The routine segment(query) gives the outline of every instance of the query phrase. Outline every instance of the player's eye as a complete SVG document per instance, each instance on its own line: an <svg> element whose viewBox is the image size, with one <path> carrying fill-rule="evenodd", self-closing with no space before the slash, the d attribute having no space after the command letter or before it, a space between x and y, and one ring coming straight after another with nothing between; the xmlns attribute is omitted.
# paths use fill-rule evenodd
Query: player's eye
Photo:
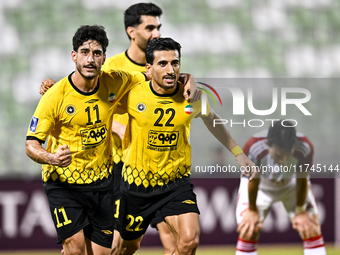
<svg viewBox="0 0 340 255"><path fill-rule="evenodd" d="M173 62L172 65L174 67L179 67L179 62L175 61L177 62Z"/></svg>

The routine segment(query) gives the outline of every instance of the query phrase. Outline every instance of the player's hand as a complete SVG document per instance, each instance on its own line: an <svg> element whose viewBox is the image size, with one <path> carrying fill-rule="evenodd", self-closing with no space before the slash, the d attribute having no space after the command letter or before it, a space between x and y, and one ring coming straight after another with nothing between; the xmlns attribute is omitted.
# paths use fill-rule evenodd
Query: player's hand
<svg viewBox="0 0 340 255"><path fill-rule="evenodd" d="M254 162L253 162L243 153L236 155L236 159L239 164L241 167L242 172L242 176L244 176L248 178L249 180L250 181L254 179L256 175L256 168Z"/></svg>
<svg viewBox="0 0 340 255"><path fill-rule="evenodd" d="M257 211L250 210L248 209L244 214L242 221L238 224L237 232L239 233L240 238L247 240L255 240L260 232L262 228L263 224Z"/></svg>
<svg viewBox="0 0 340 255"><path fill-rule="evenodd" d="M319 226L318 222L311 217L308 212L309 211L305 211L300 213L296 213L295 217L292 220L292 225L293 229L297 230L299 233L302 239L309 239L311 238L320 235Z"/></svg>
<svg viewBox="0 0 340 255"><path fill-rule="evenodd" d="M56 82L53 80L49 78L45 80L44 80L41 85L39 91L40 94L43 95L45 94L47 90L51 88Z"/></svg>
<svg viewBox="0 0 340 255"><path fill-rule="evenodd" d="M194 102L200 99L201 97L201 92L203 92L199 89L197 89L197 85L195 80L193 76L189 74L181 73L179 76L179 81L185 85L183 95L186 100L192 102Z"/></svg>
<svg viewBox="0 0 340 255"><path fill-rule="evenodd" d="M67 145L63 145L59 147L57 151L54 155L54 158L51 158L51 163L52 165L56 165L61 167L65 167L71 164L72 163L72 159L71 152Z"/></svg>

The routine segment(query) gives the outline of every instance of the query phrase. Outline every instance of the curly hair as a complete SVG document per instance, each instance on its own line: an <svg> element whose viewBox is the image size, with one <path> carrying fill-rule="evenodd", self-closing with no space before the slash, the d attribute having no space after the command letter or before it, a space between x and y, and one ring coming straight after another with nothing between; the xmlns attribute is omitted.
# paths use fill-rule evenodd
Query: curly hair
<svg viewBox="0 0 340 255"><path fill-rule="evenodd" d="M98 42L102 47L103 48L103 52L106 53L106 49L109 43L105 29L103 26L95 25L92 26L88 25L84 25L86 26L82 26L78 29L73 37L73 51L77 51L79 47L83 45L83 43L89 40L94 40Z"/></svg>
<svg viewBox="0 0 340 255"><path fill-rule="evenodd" d="M151 40L148 45L145 52L146 60L146 62L152 65L155 57L154 54L155 51L166 51L177 50L179 54L179 60L181 56L181 46L179 43L175 41L171 38L156 38L152 40Z"/></svg>

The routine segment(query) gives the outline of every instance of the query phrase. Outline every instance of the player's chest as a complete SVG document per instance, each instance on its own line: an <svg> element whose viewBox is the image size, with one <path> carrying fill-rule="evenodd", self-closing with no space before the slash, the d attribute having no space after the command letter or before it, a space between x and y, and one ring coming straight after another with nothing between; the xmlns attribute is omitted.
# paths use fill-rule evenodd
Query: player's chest
<svg viewBox="0 0 340 255"><path fill-rule="evenodd" d="M182 101L178 102L178 101L164 99L154 98L136 98L136 100L129 100L128 107L128 112L133 118L135 122L138 126L145 127L160 129L176 129L190 125L190 113L186 112L187 103Z"/></svg>
<svg viewBox="0 0 340 255"><path fill-rule="evenodd" d="M70 125L82 127L89 127L101 125L107 122L112 114L113 110L116 105L116 103L112 95L111 100L109 95L100 95L87 96L67 97L66 96L62 103L59 110L59 120L62 124L66 125Z"/></svg>

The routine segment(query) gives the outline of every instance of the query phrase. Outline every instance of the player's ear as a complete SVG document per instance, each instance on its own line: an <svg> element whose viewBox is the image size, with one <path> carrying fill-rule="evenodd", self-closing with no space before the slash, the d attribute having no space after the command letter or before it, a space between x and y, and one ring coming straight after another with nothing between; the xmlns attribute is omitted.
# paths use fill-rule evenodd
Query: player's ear
<svg viewBox="0 0 340 255"><path fill-rule="evenodd" d="M269 147L268 142L268 140L266 138L264 141L267 146Z"/></svg>
<svg viewBox="0 0 340 255"><path fill-rule="evenodd" d="M106 58L106 54L103 54L103 57L102 66L105 62Z"/></svg>
<svg viewBox="0 0 340 255"><path fill-rule="evenodd" d="M136 35L135 36L136 32L135 34L135 28L130 26L126 29L126 31L127 33L131 39L135 39Z"/></svg>
<svg viewBox="0 0 340 255"><path fill-rule="evenodd" d="M71 56L74 63L75 62L76 64L77 60L77 56L76 58L77 55L77 51L76 53L74 50L71 52Z"/></svg>
<svg viewBox="0 0 340 255"><path fill-rule="evenodd" d="M149 72L150 74L152 66L152 65L148 63L147 62L145 66L146 68L146 72Z"/></svg>

